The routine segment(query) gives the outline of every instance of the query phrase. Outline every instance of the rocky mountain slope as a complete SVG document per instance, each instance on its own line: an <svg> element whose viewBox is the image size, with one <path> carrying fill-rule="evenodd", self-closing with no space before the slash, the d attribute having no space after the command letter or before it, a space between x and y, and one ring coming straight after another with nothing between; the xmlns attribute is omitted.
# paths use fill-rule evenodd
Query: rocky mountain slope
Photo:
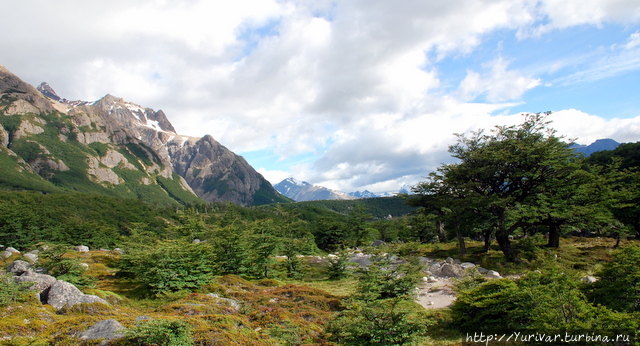
<svg viewBox="0 0 640 346"><path fill-rule="evenodd" d="M178 135L164 112L142 107L109 94L96 102L70 101L62 98L45 82L36 89L22 80L0 65L0 154L0 186L13 189L28 189L44 191L76 191L137 198L158 203L176 202L193 203L200 201L228 201L242 205L271 203L286 200L241 157L233 153L209 136L198 138Z"/></svg>

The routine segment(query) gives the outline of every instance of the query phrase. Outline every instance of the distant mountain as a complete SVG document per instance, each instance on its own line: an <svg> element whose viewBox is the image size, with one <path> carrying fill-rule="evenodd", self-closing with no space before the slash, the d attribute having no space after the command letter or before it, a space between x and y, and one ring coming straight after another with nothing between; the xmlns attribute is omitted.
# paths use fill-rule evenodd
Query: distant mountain
<svg viewBox="0 0 640 346"><path fill-rule="evenodd" d="M589 145L583 145L575 144L570 147L578 152L582 153L586 156L590 156L592 153L605 150L614 150L621 144L612 139L599 139Z"/></svg>
<svg viewBox="0 0 640 346"><path fill-rule="evenodd" d="M49 192L79 192L141 199L153 203L200 203L204 201L227 201L242 205L261 204L290 201L278 192L240 156L235 154L209 136L198 138L178 135L163 111L146 108L108 94L96 102L70 101L60 97L46 82L34 88L0 65L0 188Z"/></svg>
<svg viewBox="0 0 640 346"><path fill-rule="evenodd" d="M296 201L333 200L342 200L355 199L358 198L339 191L332 190L325 187L308 184L308 182L296 180L295 178L290 177L273 186L274 188L283 195Z"/></svg>
<svg viewBox="0 0 640 346"><path fill-rule="evenodd" d="M371 198L380 197L380 196L374 193L367 190L361 191L351 192L347 194L358 198Z"/></svg>

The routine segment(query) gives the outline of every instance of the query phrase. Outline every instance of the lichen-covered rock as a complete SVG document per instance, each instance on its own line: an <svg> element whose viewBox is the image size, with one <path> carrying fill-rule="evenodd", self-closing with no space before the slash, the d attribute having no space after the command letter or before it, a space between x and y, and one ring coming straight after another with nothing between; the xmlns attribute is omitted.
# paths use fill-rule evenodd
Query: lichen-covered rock
<svg viewBox="0 0 640 346"><path fill-rule="evenodd" d="M79 338L82 340L98 340L103 339L103 342L99 345L105 345L111 340L123 337L124 335L123 330L124 332L125 327L115 319L109 319L98 322L85 331L79 334Z"/></svg>
<svg viewBox="0 0 640 346"><path fill-rule="evenodd" d="M34 290L38 293L41 302L46 302L47 298L48 289L58 280L52 276L44 274L37 273L30 270L23 273L22 275L13 277L16 282L30 282L34 284L28 288Z"/></svg>
<svg viewBox="0 0 640 346"><path fill-rule="evenodd" d="M20 260L14 260L7 268L7 272L13 273L17 275L21 275L26 272L32 268L31 264L26 261Z"/></svg>
<svg viewBox="0 0 640 346"><path fill-rule="evenodd" d="M110 305L104 300L94 295L87 295L83 293L76 287L72 284L58 279L51 287L49 290L46 303L53 306L56 310L60 310L64 308L70 308L77 304L86 303L86 304L95 303L101 303L106 305Z"/></svg>

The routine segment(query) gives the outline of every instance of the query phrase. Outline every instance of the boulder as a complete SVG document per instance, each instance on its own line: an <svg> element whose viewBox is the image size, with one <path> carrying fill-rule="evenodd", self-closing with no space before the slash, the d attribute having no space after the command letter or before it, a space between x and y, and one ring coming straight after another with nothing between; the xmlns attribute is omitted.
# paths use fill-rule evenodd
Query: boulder
<svg viewBox="0 0 640 346"><path fill-rule="evenodd" d="M435 262L435 263L430 266L429 265L428 271L432 273L434 275L439 275L442 267L440 263Z"/></svg>
<svg viewBox="0 0 640 346"><path fill-rule="evenodd" d="M19 254L21 252L16 249L12 247L7 247L5 250L10 252L13 253Z"/></svg>
<svg viewBox="0 0 640 346"><path fill-rule="evenodd" d="M106 345L108 341L119 338L123 337L124 335L123 331L125 327L115 319L109 319L98 322L85 331L79 334L79 338L82 340L96 340L103 339L103 342L99 345Z"/></svg>
<svg viewBox="0 0 640 346"><path fill-rule="evenodd" d="M46 297L48 293L49 288L58 280L52 276L44 274L37 273L30 270L23 273L22 275L13 277L14 281L19 282L30 282L34 284L28 288L34 290L38 293L41 302L46 302Z"/></svg>
<svg viewBox="0 0 640 346"><path fill-rule="evenodd" d="M464 268L457 264L452 264L446 263L448 264L443 265L440 272L440 276L449 277L459 277L463 276L464 272Z"/></svg>
<svg viewBox="0 0 640 346"><path fill-rule="evenodd" d="M371 255L360 253L355 253L350 257L349 262L353 262L358 264L363 267L368 267L371 263Z"/></svg>
<svg viewBox="0 0 640 346"><path fill-rule="evenodd" d="M499 272L493 270L489 270L486 274L487 277L489 278L493 278L497 279L502 278L502 277Z"/></svg>
<svg viewBox="0 0 640 346"><path fill-rule="evenodd" d="M485 274L489 271L487 269L482 267L478 267L477 269L480 274Z"/></svg>
<svg viewBox="0 0 640 346"><path fill-rule="evenodd" d="M33 253L26 253L28 254L24 254L23 257L27 258L31 263L36 263L38 260L38 255Z"/></svg>
<svg viewBox="0 0 640 346"><path fill-rule="evenodd" d="M80 245L82 246L78 246L74 249L78 252L89 252L89 248L88 246Z"/></svg>
<svg viewBox="0 0 640 346"><path fill-rule="evenodd" d="M445 262L449 264L453 264L454 263L454 259L450 257L447 257L445 261Z"/></svg>
<svg viewBox="0 0 640 346"><path fill-rule="evenodd" d="M89 304L98 302L103 304L108 305L106 301L94 295L87 295L83 293L76 287L72 284L58 279L51 287L49 290L46 303L53 306L56 310L60 310L64 308L70 308L77 304L85 303Z"/></svg>
<svg viewBox="0 0 640 346"><path fill-rule="evenodd" d="M33 268L32 267L31 264L25 261L21 260L14 260L7 268L7 272L14 273L14 274L19 276Z"/></svg>
<svg viewBox="0 0 640 346"><path fill-rule="evenodd" d="M374 241L371 245L373 247L378 247L383 245L387 245L386 244L384 241L380 240L378 240Z"/></svg>
<svg viewBox="0 0 640 346"><path fill-rule="evenodd" d="M13 254L12 252L8 251L5 250L5 251L0 252L0 258L5 259L6 259L12 256Z"/></svg>
<svg viewBox="0 0 640 346"><path fill-rule="evenodd" d="M466 262L462 263L461 262L460 266L465 269L469 269L474 268L477 266L474 263Z"/></svg>

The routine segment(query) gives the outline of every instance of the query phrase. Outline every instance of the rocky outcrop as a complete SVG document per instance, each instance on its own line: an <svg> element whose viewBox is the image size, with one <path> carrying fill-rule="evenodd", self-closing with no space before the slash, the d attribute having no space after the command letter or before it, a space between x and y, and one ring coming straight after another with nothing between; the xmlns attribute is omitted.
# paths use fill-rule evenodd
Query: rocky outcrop
<svg viewBox="0 0 640 346"><path fill-rule="evenodd" d="M0 94L6 94L9 98L14 100L5 111L5 115L9 115L21 113L30 113L51 112L55 110L50 101L45 97L34 87L18 78L1 64L0 67Z"/></svg>
<svg viewBox="0 0 640 346"><path fill-rule="evenodd" d="M46 303L52 306L57 310L61 310L65 308L71 308L78 304L103 303L101 304L110 305L104 300L94 295L88 295L83 293L76 287L72 284L58 279L50 288L45 303Z"/></svg>

